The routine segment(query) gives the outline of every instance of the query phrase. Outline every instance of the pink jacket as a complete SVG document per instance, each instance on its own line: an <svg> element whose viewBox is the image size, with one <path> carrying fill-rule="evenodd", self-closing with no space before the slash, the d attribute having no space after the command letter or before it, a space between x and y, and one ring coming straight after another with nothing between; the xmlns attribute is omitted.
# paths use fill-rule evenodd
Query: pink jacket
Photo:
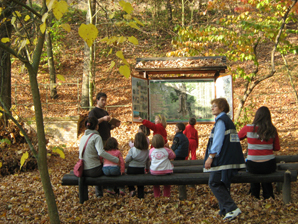
<svg viewBox="0 0 298 224"><path fill-rule="evenodd" d="M121 153L118 149L112 149L114 150L105 151L108 153L114 156L119 158L120 167L121 171L121 173L125 173L125 163ZM112 162L106 159L104 159L103 167L104 165L104 167L109 166L115 166L119 165L119 164Z"/></svg>

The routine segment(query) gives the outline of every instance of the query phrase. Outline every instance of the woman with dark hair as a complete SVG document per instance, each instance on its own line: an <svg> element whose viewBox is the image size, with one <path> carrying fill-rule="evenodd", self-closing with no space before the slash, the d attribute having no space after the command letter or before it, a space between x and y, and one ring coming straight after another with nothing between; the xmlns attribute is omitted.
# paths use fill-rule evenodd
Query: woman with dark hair
<svg viewBox="0 0 298 224"><path fill-rule="evenodd" d="M268 174L276 171L276 160L273 151L277 151L280 150L279 138L275 126L272 124L270 111L267 107L263 106L257 110L252 124L247 125L241 129L238 135L241 140L247 138L248 145L247 168L248 171L255 174ZM264 199L270 198L270 197L274 198L272 183L261 183L263 191L263 195ZM260 195L260 183L251 183L251 195L259 199Z"/></svg>
<svg viewBox="0 0 298 224"><path fill-rule="evenodd" d="M210 172L209 181L209 186L218 201L220 210L219 215L224 217L225 220L231 220L238 216L241 212L231 197L230 190L231 178L238 173L239 168L245 168L244 159L239 139L234 124L227 114L229 111L229 104L225 98L218 98L211 101L211 105L212 114L216 116L215 120L215 124L211 132L205 155L204 164L204 172Z"/></svg>
<svg viewBox="0 0 298 224"><path fill-rule="evenodd" d="M102 168L102 164L100 160L100 156L106 159L115 163L119 162L118 158L107 153L103 148L103 143L102 139L97 130L98 128L98 119L95 117L89 117L85 123L86 130L80 141L79 148L79 158L84 160L84 167L83 176L88 177L98 177L103 175ZM103 196L103 192L100 186L95 187L96 192L96 196L99 197ZM83 150L86 146L83 156L82 155Z"/></svg>

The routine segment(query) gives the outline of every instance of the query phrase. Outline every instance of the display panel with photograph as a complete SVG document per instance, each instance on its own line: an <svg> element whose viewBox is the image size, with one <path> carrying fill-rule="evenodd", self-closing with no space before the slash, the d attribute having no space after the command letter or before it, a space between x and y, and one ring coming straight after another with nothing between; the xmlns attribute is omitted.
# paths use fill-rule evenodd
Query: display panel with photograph
<svg viewBox="0 0 298 224"><path fill-rule="evenodd" d="M149 117L150 121L154 122L154 117L159 114L163 114L167 118L167 122L188 122L190 117L194 117L199 122L214 122L214 117L211 112L210 102L215 96L214 79L168 79L166 80L149 80Z"/></svg>
<svg viewBox="0 0 298 224"><path fill-rule="evenodd" d="M230 111L228 114L228 115L233 121L233 101L232 82L232 77L231 75L227 75L225 76L221 76L217 78L216 83L216 98L220 98L221 97L226 98L228 102L230 107Z"/></svg>
<svg viewBox="0 0 298 224"><path fill-rule="evenodd" d="M132 77L132 100L133 122L138 121L139 116L140 117L144 119L149 119L148 114L148 83L147 85L148 81L146 79L136 78L137 77Z"/></svg>

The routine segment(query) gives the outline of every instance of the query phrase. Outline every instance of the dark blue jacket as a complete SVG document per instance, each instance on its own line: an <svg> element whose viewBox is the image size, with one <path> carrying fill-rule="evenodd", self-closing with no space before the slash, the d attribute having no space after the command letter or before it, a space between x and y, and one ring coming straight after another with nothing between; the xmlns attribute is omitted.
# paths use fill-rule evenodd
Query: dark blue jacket
<svg viewBox="0 0 298 224"><path fill-rule="evenodd" d="M177 132L175 136L173 142L172 149L175 153L177 158L178 157L187 157L189 152L188 151L189 145L189 141L187 137L181 132Z"/></svg>
<svg viewBox="0 0 298 224"><path fill-rule="evenodd" d="M243 155L242 149L238 135L238 134L234 125L234 124L230 118L225 114L219 118L218 120L222 120L224 122L225 126L225 135L222 147L219 156L216 156L213 160L211 167L207 172L210 171L214 171L232 169L236 169L245 168L244 156ZM205 158L204 160L206 161L208 157L208 151L211 147L213 142L213 139L214 127L211 132L211 135L208 142L207 149L205 154Z"/></svg>
<svg viewBox="0 0 298 224"><path fill-rule="evenodd" d="M239 169L247 167L245 165L243 153L238 134L235 128L234 124L230 118L225 114L217 119L223 121L225 125L225 135L222 147L219 156L214 157L213 162L212 160L211 168L207 170L204 167L204 172L210 172L221 171L221 181L225 184L227 188L229 188L231 181L232 176L236 175ZM205 155L204 161L206 161L208 157L208 152L212 145L213 141L214 128L213 128L209 139Z"/></svg>

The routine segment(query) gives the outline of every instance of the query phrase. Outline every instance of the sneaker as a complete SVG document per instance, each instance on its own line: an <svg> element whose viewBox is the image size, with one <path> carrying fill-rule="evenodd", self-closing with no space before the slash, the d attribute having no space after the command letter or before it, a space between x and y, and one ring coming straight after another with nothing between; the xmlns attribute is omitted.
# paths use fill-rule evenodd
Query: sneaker
<svg viewBox="0 0 298 224"><path fill-rule="evenodd" d="M235 218L240 214L241 214L241 210L238 208L236 209L235 210L228 213L227 213L223 219L226 220L231 220Z"/></svg>
<svg viewBox="0 0 298 224"><path fill-rule="evenodd" d="M136 192L134 191L130 191L130 197L134 197L136 194Z"/></svg>
<svg viewBox="0 0 298 224"><path fill-rule="evenodd" d="M107 193L113 195L115 195L115 192L111 190L107 189Z"/></svg>
<svg viewBox="0 0 298 224"><path fill-rule="evenodd" d="M119 190L120 195L124 196L125 194L126 193L122 190Z"/></svg>

